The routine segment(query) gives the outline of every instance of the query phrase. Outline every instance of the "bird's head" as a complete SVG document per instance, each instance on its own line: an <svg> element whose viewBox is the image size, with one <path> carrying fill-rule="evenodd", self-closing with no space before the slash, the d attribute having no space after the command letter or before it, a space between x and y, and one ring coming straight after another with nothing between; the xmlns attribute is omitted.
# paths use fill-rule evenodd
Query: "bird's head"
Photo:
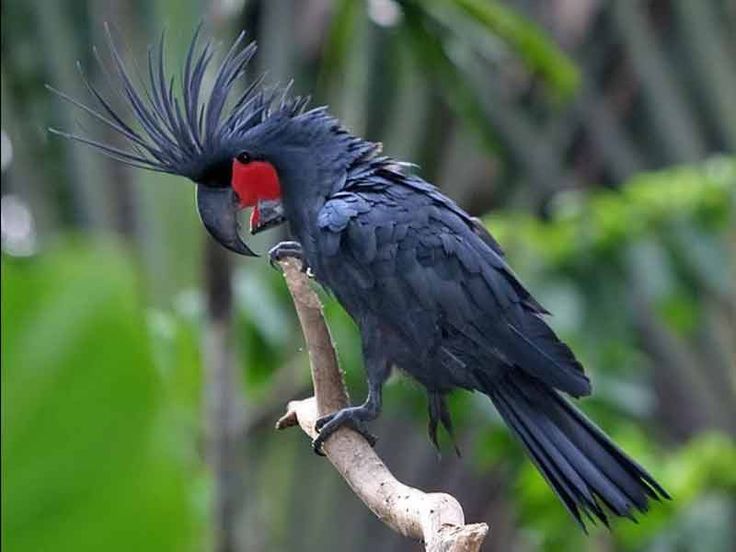
<svg viewBox="0 0 736 552"><path fill-rule="evenodd" d="M209 87L203 85L216 50L209 43L199 46L199 29L191 41L177 88L164 67L164 36L155 48L149 48L147 77L143 83L135 85L110 33L106 27L113 67L111 89L119 94L117 100L108 99L92 85L80 69L80 75L97 107L92 107L49 86L50 90L110 128L128 143L122 148L81 135L50 129L54 133L90 146L127 165L186 177L195 183L197 208L204 227L223 246L239 254L256 256L240 237L238 217L241 209L252 208L249 231L253 234L287 221L290 203L323 199L351 161L374 150L377 145L354 138L322 107L306 111L309 98L289 96L289 89L266 88L261 77L243 89L246 67L256 51L255 43L246 44L242 32L221 60ZM131 125L115 106L126 104L137 123Z"/></svg>

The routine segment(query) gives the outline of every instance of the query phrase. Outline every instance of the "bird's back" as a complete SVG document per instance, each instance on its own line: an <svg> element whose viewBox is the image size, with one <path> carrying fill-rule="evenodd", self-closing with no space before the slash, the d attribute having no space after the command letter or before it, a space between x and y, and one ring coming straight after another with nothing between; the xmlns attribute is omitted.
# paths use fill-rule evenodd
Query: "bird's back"
<svg viewBox="0 0 736 552"><path fill-rule="evenodd" d="M366 319L378 319L402 340L404 358L394 360L428 387L443 388L455 387L480 388L478 372L495 379L504 370L521 368L547 384L575 395L587 394L589 388L588 381L570 350L558 340L540 316L545 312L513 274L495 242L477 228L478 223L432 186L417 177L405 175L399 168L377 164L369 171L364 171L329 198L318 216L316 273L325 285L332 290L359 325Z"/></svg>

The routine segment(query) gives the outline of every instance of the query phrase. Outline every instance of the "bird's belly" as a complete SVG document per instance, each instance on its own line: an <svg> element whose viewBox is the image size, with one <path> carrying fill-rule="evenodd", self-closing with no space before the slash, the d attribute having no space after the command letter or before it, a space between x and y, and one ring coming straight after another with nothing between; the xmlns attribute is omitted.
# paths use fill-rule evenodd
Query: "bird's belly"
<svg viewBox="0 0 736 552"><path fill-rule="evenodd" d="M404 358L397 362L400 367L427 388L431 391L445 392L455 388L478 389L477 372L482 371L486 374L503 369L496 360L479 353L478 349L466 339L439 338L436 342L422 346L418 344L406 346L410 353Z"/></svg>

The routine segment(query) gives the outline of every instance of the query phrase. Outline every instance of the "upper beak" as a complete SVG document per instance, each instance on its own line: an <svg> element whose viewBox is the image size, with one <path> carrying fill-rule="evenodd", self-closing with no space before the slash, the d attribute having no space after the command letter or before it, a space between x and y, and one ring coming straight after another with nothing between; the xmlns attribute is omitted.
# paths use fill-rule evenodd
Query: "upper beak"
<svg viewBox="0 0 736 552"><path fill-rule="evenodd" d="M231 187L215 188L197 185L197 207L202 223L213 238L227 249L239 254L249 256L258 256L242 240L239 233L238 211L239 207L237 196Z"/></svg>

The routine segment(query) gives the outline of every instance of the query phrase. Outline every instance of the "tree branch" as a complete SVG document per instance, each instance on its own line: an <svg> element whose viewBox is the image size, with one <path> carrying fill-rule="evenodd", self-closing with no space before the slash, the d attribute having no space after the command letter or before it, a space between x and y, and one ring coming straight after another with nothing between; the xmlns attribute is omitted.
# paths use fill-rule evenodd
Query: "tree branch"
<svg viewBox="0 0 736 552"><path fill-rule="evenodd" d="M394 477L366 440L359 434L347 428L341 428L325 442L323 449L326 456L356 494L376 516L395 531L405 536L423 541L428 552L472 552L480 550L489 527L484 523L465 525L463 509L455 498L446 493L427 493L403 484ZM300 270L300 261L288 258L280 262L288 288L292 296L308 349L315 396L304 400L289 402L286 414L275 424L278 429L299 425L313 440L317 434L313 426L319 417L349 405L348 396L327 325L324 320L321 303L310 285L307 275Z"/></svg>

